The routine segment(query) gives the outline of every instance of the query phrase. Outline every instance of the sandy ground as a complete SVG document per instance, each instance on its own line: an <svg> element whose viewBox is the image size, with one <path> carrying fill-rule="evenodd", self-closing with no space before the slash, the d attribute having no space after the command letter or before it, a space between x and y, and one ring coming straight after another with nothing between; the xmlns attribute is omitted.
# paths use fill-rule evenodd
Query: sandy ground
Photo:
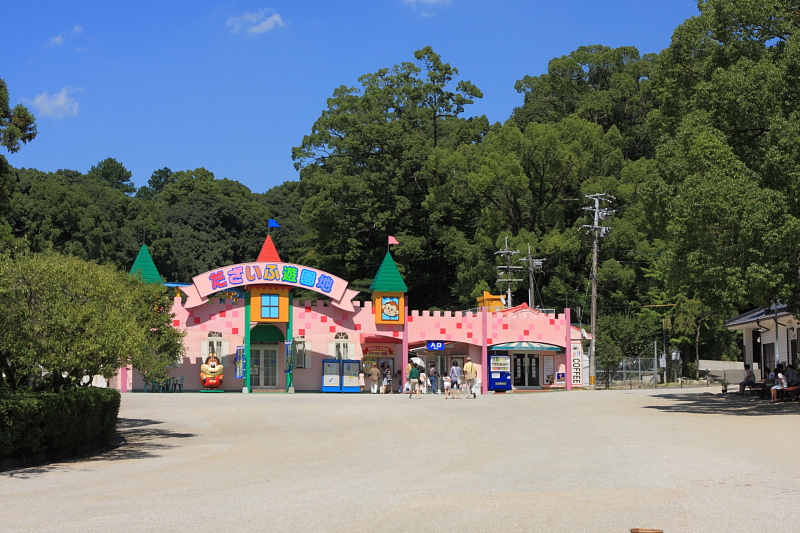
<svg viewBox="0 0 800 533"><path fill-rule="evenodd" d="M271 394L123 394L119 431L126 443L111 451L78 460L0 473L0 531L82 532L91 531L298 531L408 532L447 531L626 532L635 527L659 528L667 532L725 532L773 528L783 523L782 531L800 531L796 516L800 475L796 452L800 438L798 402L774 405L753 398L719 394L719 389L588 391L479 396L476 400L448 400L432 395L410 400L401 395Z"/></svg>

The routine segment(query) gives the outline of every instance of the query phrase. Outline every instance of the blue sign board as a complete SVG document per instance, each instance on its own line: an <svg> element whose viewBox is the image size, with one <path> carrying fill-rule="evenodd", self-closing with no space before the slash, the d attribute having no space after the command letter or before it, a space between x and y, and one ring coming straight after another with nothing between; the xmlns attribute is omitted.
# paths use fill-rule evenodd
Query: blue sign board
<svg viewBox="0 0 800 533"><path fill-rule="evenodd" d="M244 346L237 346L236 350L236 354L234 360L234 375L235 379L240 379L244 378L245 360L245 353Z"/></svg>
<svg viewBox="0 0 800 533"><path fill-rule="evenodd" d="M441 341L428 341L427 340L426 345L427 350L432 350L436 351L440 350L444 350L445 346L445 342Z"/></svg>

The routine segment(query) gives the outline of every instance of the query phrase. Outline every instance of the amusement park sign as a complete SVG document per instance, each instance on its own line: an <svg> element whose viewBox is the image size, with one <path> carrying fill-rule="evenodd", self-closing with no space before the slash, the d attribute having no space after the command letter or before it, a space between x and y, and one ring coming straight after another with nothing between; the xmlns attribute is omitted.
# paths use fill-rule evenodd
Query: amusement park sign
<svg viewBox="0 0 800 533"><path fill-rule="evenodd" d="M194 277L192 285L180 288L188 297L184 307L189 308L205 304L209 295L218 292L247 286L268 284L301 288L314 291L331 298L332 305L347 311L353 311L352 298L359 292L347 288L347 281L320 270L300 265L284 263L253 262L255 263L236 264L212 270Z"/></svg>

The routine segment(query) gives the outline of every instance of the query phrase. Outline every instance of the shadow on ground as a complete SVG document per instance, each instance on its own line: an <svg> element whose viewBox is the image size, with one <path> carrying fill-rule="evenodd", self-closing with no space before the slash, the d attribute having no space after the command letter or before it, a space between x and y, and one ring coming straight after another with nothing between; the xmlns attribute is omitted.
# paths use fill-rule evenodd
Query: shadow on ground
<svg viewBox="0 0 800 533"><path fill-rule="evenodd" d="M671 400L671 404L649 405L644 408L668 412L692 413L697 414L717 414L747 416L780 415L800 415L800 408L797 401L772 403L768 400L748 395L701 393L703 394L663 394L651 396L657 398Z"/></svg>
<svg viewBox="0 0 800 533"><path fill-rule="evenodd" d="M119 418L117 424L117 433L112 439L112 446L108 448L68 460L32 467L27 467L1 472L1 476L26 479L44 474L69 468L74 468L76 464L91 470L91 463L97 461L114 461L136 459L144 459L158 457L160 451L178 446L179 444L164 441L168 439L181 439L194 437L195 434L174 432L168 429L156 427L163 423L157 420L147 419L133 419Z"/></svg>

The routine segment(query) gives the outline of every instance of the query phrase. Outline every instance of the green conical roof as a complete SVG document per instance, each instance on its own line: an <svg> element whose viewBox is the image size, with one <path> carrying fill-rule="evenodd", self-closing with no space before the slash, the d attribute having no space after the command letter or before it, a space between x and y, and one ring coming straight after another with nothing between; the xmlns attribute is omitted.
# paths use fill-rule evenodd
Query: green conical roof
<svg viewBox="0 0 800 533"><path fill-rule="evenodd" d="M388 251L370 287L370 291L377 292L399 292L406 293L407 287L390 253Z"/></svg>
<svg viewBox="0 0 800 533"><path fill-rule="evenodd" d="M140 274L144 282L161 284L163 281L155 265L146 245L142 244L137 256L130 270L130 274Z"/></svg>

